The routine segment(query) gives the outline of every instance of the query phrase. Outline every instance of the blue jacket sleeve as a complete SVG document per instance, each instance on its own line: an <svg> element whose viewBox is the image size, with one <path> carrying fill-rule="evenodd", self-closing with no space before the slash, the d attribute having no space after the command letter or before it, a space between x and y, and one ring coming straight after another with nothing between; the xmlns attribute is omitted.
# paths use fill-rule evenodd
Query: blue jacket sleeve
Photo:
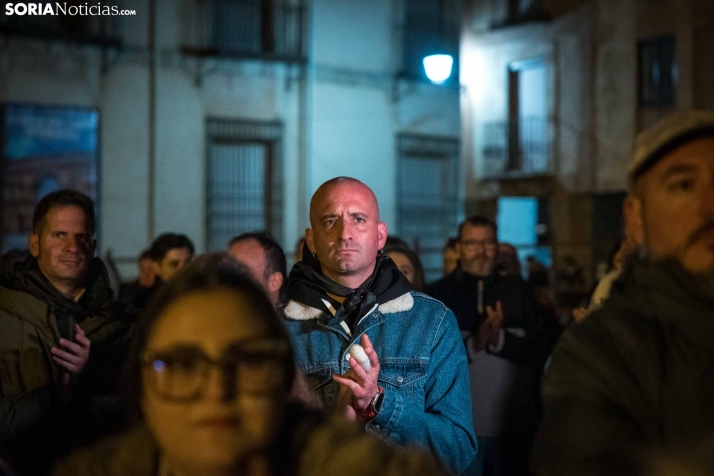
<svg viewBox="0 0 714 476"><path fill-rule="evenodd" d="M476 440L473 428L469 379L466 355L455 317L451 311L444 308L442 316L435 316L440 322L432 344L425 385L425 398L423 406L417 403L408 401L395 393L386 391L380 412L367 426L367 430L386 440L398 445L406 445L414 442L430 449L453 474L460 474L470 465L476 454Z"/></svg>

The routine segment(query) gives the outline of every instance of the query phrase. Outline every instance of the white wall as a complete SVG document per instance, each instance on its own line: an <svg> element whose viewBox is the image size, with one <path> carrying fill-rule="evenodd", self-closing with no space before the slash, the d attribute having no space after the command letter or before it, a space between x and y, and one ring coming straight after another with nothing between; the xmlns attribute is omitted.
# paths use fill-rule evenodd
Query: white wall
<svg viewBox="0 0 714 476"><path fill-rule="evenodd" d="M373 189L379 201L382 219L388 223L394 222L394 180L395 160L394 129L390 115L390 101L385 92L366 88L361 89L326 83L316 83L314 87L314 97L312 129L312 161L311 194L323 182L337 176L351 176L364 182Z"/></svg>
<svg viewBox="0 0 714 476"><path fill-rule="evenodd" d="M191 238L198 250L205 250L205 149L205 129L204 108L197 90L186 75L179 71L161 71L160 86L157 92L158 99L157 116L157 136L156 179L155 183L156 203L155 235L170 232L184 233Z"/></svg>
<svg viewBox="0 0 714 476"><path fill-rule="evenodd" d="M315 0L312 4L312 35L311 61L318 64L324 64L336 67L375 72L385 72L395 69L391 44L393 40L394 2L382 0Z"/></svg>
<svg viewBox="0 0 714 476"><path fill-rule="evenodd" d="M594 95L596 106L595 126L597 131L595 185L596 189L606 191L627 189L626 171L636 131L637 85L636 75L637 65L634 0L599 0L597 11L597 29L601 33L596 54L596 74Z"/></svg>
<svg viewBox="0 0 714 476"><path fill-rule="evenodd" d="M147 246L148 238L148 146L148 73L145 67L130 64L115 67L104 76L102 82L102 99L100 107L101 135L101 208L100 212L101 228L101 254L109 250L118 258L135 256Z"/></svg>

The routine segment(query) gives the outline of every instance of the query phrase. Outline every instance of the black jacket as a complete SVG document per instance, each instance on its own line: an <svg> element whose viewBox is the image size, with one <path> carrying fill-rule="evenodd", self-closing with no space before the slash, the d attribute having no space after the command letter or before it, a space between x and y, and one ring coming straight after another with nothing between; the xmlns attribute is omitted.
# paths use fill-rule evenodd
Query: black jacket
<svg viewBox="0 0 714 476"><path fill-rule="evenodd" d="M429 294L442 302L454 312L463 336L477 333L480 325L486 319L486 306L495 307L497 301L501 301L504 315L502 328L512 330L504 333L505 339L503 347L496 355L515 362L531 364L537 367L544 359L541 325L542 312L537 305L532 290L520 277L502 276L496 273L483 277L470 274L457 269L447 276L429 286Z"/></svg>
<svg viewBox="0 0 714 476"><path fill-rule="evenodd" d="M714 282L693 277L671 259L655 264L636 259L629 263L621 280L615 283L608 300L585 320L567 330L556 347L543 386L545 413L534 451L534 466L539 475L624 475L643 474L655 455L665 453L676 445L694 443L714 433Z"/></svg>
<svg viewBox="0 0 714 476"><path fill-rule="evenodd" d="M152 298L163 284L158 277L154 285L150 287L144 287L139 285L138 280L128 283L121 284L119 289L117 301L128 304L140 311L144 309Z"/></svg>

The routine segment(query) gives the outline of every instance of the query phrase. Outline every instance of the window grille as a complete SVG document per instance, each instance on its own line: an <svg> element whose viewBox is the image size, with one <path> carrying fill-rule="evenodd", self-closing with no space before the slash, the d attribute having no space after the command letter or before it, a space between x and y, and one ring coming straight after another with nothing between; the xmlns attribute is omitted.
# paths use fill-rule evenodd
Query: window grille
<svg viewBox="0 0 714 476"><path fill-rule="evenodd" d="M303 61L306 57L305 37L306 7L300 2L268 0L183 0L182 33L182 53L194 56L213 56L281 61Z"/></svg>
<svg viewBox="0 0 714 476"><path fill-rule="evenodd" d="M207 125L207 234L209 251L225 250L228 242L233 237L244 232L266 230L280 242L282 238L282 143L283 125L279 122L254 122L235 120L209 119Z"/></svg>
<svg viewBox="0 0 714 476"><path fill-rule="evenodd" d="M675 43L674 36L665 36L642 41L638 44L639 82L639 102L641 106L652 107L665 107L675 104L675 77L676 73L675 58Z"/></svg>
<svg viewBox="0 0 714 476"><path fill-rule="evenodd" d="M407 134L400 134L397 138L398 157L397 168L397 215L398 235L414 248L419 255L424 267L426 281L430 282L440 278L442 273L442 249L448 237L456 235L458 214L458 192L459 142L457 138Z"/></svg>
<svg viewBox="0 0 714 476"><path fill-rule="evenodd" d="M511 172L530 175L545 174L550 173L549 121L542 117L526 116L516 120L487 122L483 126L482 150L483 164L483 176L490 178L502 177Z"/></svg>
<svg viewBox="0 0 714 476"><path fill-rule="evenodd" d="M508 120L488 122L483 125L483 135L481 139L483 163L482 174L486 177L501 177L511 173L532 175L549 173L551 166L550 140L551 126L548 116L548 73L544 62L540 58L513 62L508 66Z"/></svg>

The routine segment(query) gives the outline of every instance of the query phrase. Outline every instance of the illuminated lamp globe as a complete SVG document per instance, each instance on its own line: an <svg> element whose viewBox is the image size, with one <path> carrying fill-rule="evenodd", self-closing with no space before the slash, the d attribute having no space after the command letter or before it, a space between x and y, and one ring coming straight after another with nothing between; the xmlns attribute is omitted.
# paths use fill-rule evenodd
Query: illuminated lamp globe
<svg viewBox="0 0 714 476"><path fill-rule="evenodd" d="M440 54L426 56L423 60L423 62L426 74L430 81L436 84L440 84L446 81L450 77L453 64L453 59L452 55Z"/></svg>

